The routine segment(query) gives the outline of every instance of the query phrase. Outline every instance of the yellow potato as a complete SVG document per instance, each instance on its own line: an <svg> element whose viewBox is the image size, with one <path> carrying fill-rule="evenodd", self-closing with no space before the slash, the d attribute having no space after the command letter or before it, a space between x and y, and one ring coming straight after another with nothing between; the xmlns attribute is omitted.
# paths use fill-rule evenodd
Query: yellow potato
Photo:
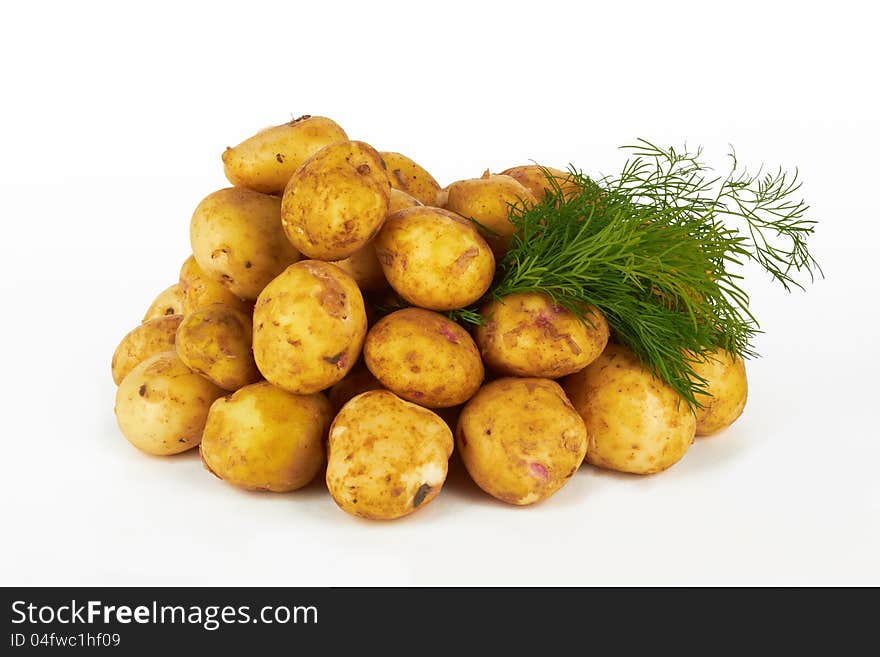
<svg viewBox="0 0 880 657"><path fill-rule="evenodd" d="M704 361L693 364L694 372L708 382L707 392L712 396L698 396L698 401L704 406L696 411L696 436L707 436L718 432L730 425L742 414L746 404L748 393L748 385L744 361L725 351L718 351L707 357Z"/></svg>
<svg viewBox="0 0 880 657"><path fill-rule="evenodd" d="M232 184L266 194L280 194L293 174L307 159L326 146L339 141L347 140L347 136L340 126L328 118L306 115L281 125L268 128L259 132L233 148L227 148L222 157L225 175Z"/></svg>
<svg viewBox="0 0 880 657"><path fill-rule="evenodd" d="M448 201L449 187L447 184L447 186L439 190L436 195L433 203L429 203L425 205L432 205L439 208L445 208Z"/></svg>
<svg viewBox="0 0 880 657"><path fill-rule="evenodd" d="M390 183L379 154L367 143L356 141L345 141L325 147L306 162L291 178L284 192L282 203L282 224L289 240L298 250L310 258L334 261L349 257L362 248L378 232L389 210Z"/></svg>
<svg viewBox="0 0 880 657"><path fill-rule="evenodd" d="M480 298L492 282L495 272L495 259L489 246L470 222L442 209L426 207L415 207L398 211L389 216L374 242L377 255L387 279L396 292L407 301L414 305L433 310L449 310L466 306Z"/></svg>
<svg viewBox="0 0 880 657"><path fill-rule="evenodd" d="M483 380L484 370L478 349L470 335L459 325L441 314L418 308L408 308L386 315L368 332L364 347L364 357L367 367L384 386L402 398L430 408L450 407L464 403L478 390Z"/></svg>
<svg viewBox="0 0 880 657"><path fill-rule="evenodd" d="M334 263L353 278L362 291L372 291L384 289L388 284L375 251L373 240L349 257ZM404 192L392 188L390 196L389 214L408 207L421 206L418 201Z"/></svg>
<svg viewBox="0 0 880 657"><path fill-rule="evenodd" d="M567 377L562 384L570 400L584 420L590 438L586 461L602 468L639 474L650 474L664 470L680 460L693 442L696 424L694 414L674 390L647 371L632 352L624 346L611 343L600 356L583 370Z"/></svg>
<svg viewBox="0 0 880 657"><path fill-rule="evenodd" d="M374 390L383 389L382 384L376 379L363 362L360 362L340 381L333 385L328 392L328 398L335 412L339 411L350 399L364 392Z"/></svg>
<svg viewBox="0 0 880 657"><path fill-rule="evenodd" d="M176 342L176 351L182 362L193 371L205 377L221 388L233 391L260 380L261 376L255 364L252 349L252 321L251 317L234 308L221 304L212 304L187 315L178 328Z"/></svg>
<svg viewBox="0 0 880 657"><path fill-rule="evenodd" d="M594 307L587 316L589 323L581 322L574 314L556 305L549 296L539 293L519 293L485 303L480 312L485 321L475 329L475 337L485 363L498 374L529 377L558 378L582 369L600 355L608 342L609 328L603 315Z"/></svg>
<svg viewBox="0 0 880 657"><path fill-rule="evenodd" d="M191 449L199 444L211 404L216 399L223 395L224 391L185 366L173 350L156 354L138 364L123 380L117 391L115 409L118 424L124 436L138 449L153 455L171 455Z"/></svg>
<svg viewBox="0 0 880 657"><path fill-rule="evenodd" d="M473 219L492 232L484 235L497 258L506 252L511 236L516 232L515 226L509 221L510 205L533 205L538 201L529 190L512 177L503 175L489 175L487 171L482 178L464 180L455 182L449 185L445 208L467 218Z"/></svg>
<svg viewBox="0 0 880 657"><path fill-rule="evenodd" d="M145 322L151 319L171 315L178 315L183 313L183 305L182 294L179 283L175 283L159 293L148 309L142 321Z"/></svg>
<svg viewBox="0 0 880 657"><path fill-rule="evenodd" d="M556 193L548 179L548 175L565 191L569 191L575 188L568 180L569 173L558 169L536 165L525 165L509 168L500 174L509 176L528 189L537 200L542 200L547 192Z"/></svg>
<svg viewBox="0 0 880 657"><path fill-rule="evenodd" d="M362 296L353 279L335 265L313 260L304 260L290 266L264 289L258 298L254 312L254 354L259 370L268 381L285 390L299 394L310 394L328 388L342 379L358 359L366 332L367 322Z"/></svg>
<svg viewBox="0 0 880 657"><path fill-rule="evenodd" d="M254 300L267 283L299 258L299 254L287 239L281 226L281 199L242 188L226 188L212 193L199 203L192 217L190 228L190 237L194 258L203 272L229 289L238 297Z"/></svg>
<svg viewBox="0 0 880 657"><path fill-rule="evenodd" d="M407 193L425 205L433 205L440 187L434 178L423 168L415 162L402 154L394 152L379 152L385 164L390 181L393 188Z"/></svg>
<svg viewBox="0 0 880 657"><path fill-rule="evenodd" d="M389 195L389 207L388 214L391 214L400 210L411 207L415 207L425 205L406 192L392 188Z"/></svg>
<svg viewBox="0 0 880 657"><path fill-rule="evenodd" d="M326 481L333 499L344 511L357 516L374 519L392 519L404 516L426 505L438 494L445 481L453 445L452 433L444 421L431 411L403 400L387 390L368 391L350 400L338 413L330 428Z"/></svg>
<svg viewBox="0 0 880 657"><path fill-rule="evenodd" d="M187 315L202 307L215 303L222 303L236 308L246 313L251 312L252 304L238 297L225 287L205 274L196 262L192 255L184 263L180 272L180 286L182 301L183 314Z"/></svg>
<svg viewBox="0 0 880 657"><path fill-rule="evenodd" d="M183 318L180 314L154 318L146 321L128 333L121 341L114 353L111 364L111 369L114 382L119 385L125 377L134 367L147 358L155 354L175 349L175 339L177 330Z"/></svg>
<svg viewBox="0 0 880 657"><path fill-rule="evenodd" d="M461 413L456 430L457 449L468 472L477 485L492 496L514 505L527 505L546 499L562 487L582 464L587 447L587 431L582 420L557 383L548 379L536 378L501 378L485 385L465 406Z"/></svg>
<svg viewBox="0 0 880 657"><path fill-rule="evenodd" d="M278 389L265 381L242 388L233 394L216 400L210 408L200 448L201 457L208 470L228 483L249 490L284 492L296 490L308 484L320 472L325 457L324 438L332 418L332 409L324 394L297 395Z"/></svg>

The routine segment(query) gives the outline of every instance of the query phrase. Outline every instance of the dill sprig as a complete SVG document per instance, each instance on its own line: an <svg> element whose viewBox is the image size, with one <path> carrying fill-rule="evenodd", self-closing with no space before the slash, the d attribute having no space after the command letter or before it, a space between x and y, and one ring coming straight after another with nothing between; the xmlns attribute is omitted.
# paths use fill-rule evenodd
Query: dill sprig
<svg viewBox="0 0 880 657"><path fill-rule="evenodd" d="M519 292L542 292L587 322L591 305L603 312L618 339L632 349L650 371L668 383L693 408L698 407L706 383L693 372L693 364L718 347L744 357L754 356L753 339L760 327L749 309L749 298L742 285L741 267L748 259L758 263L788 290L802 285L794 278L799 273L822 273L805 244L816 223L804 218L808 206L792 199L800 187L796 173L751 174L739 167L734 154L731 172L722 178L713 175L697 153L660 148L642 139L629 148L633 153L618 176L592 179L572 167L565 182L546 174L552 188L536 206L511 205L510 220L519 228L498 268L498 274L488 296L497 299ZM467 310L455 319L478 324L479 317Z"/></svg>

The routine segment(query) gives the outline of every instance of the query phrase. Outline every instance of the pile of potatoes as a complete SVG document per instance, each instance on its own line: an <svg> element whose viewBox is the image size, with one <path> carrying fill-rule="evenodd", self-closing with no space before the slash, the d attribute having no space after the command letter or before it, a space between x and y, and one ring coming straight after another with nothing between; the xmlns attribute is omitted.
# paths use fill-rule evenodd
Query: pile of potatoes
<svg viewBox="0 0 880 657"><path fill-rule="evenodd" d="M743 362L722 352L695 365L712 395L695 415L670 387L648 373L626 347L616 342L599 310L587 307L584 322L539 293L516 294L481 304L482 324L469 330L443 314L483 300L515 228L508 220L509 205L537 203L548 185L547 170L565 185L565 173L527 165L441 187L427 171L407 157L353 140L331 119L306 116L260 132L222 154L225 173L233 186L209 194L195 209L190 226L192 254L181 266L179 282L158 294L140 324L124 337L112 358L118 424L125 437L144 453L167 456L198 447L206 469L228 483L250 490L290 492L323 474L334 501L349 514L376 519L399 518L427 505L442 489L454 450L475 483L489 495L517 506L537 503L560 489L583 464L641 475L660 472L680 460L696 436L717 433L742 413L748 392Z"/></svg>

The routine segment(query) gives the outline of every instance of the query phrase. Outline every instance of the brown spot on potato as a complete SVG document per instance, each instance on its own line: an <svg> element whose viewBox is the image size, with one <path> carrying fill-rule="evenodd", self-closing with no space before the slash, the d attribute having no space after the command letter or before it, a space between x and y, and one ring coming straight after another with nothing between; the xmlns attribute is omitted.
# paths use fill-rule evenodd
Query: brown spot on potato
<svg viewBox="0 0 880 657"><path fill-rule="evenodd" d="M251 261L247 260L249 261L245 261L244 265L246 269L250 269L252 266L252 265Z"/></svg>
<svg viewBox="0 0 880 657"><path fill-rule="evenodd" d="M414 496L413 501L413 507L416 508L420 505L431 491L431 486L424 482L417 490Z"/></svg>
<svg viewBox="0 0 880 657"><path fill-rule="evenodd" d="M318 300L323 309L332 316L338 318L345 314L346 306L348 300L346 292L340 282L329 275L315 272L316 277L322 282L322 289L318 296Z"/></svg>
<svg viewBox="0 0 880 657"><path fill-rule="evenodd" d="M146 396L146 389L147 389L145 384L142 384L139 388L138 393L139 391L139 395L143 397Z"/></svg>
<svg viewBox="0 0 880 657"><path fill-rule="evenodd" d="M469 248L465 251L454 261L453 266L456 272L460 273L466 270L472 260L474 260L480 253L478 248L475 246Z"/></svg>
<svg viewBox="0 0 880 657"><path fill-rule="evenodd" d="M371 171L371 167L367 164L366 163L359 165L356 169L357 173L361 175L368 175Z"/></svg>
<svg viewBox="0 0 880 657"><path fill-rule="evenodd" d="M329 364L336 365L340 369L344 369L347 363L347 360L345 351L343 351L331 356L324 356L323 360Z"/></svg>
<svg viewBox="0 0 880 657"><path fill-rule="evenodd" d="M457 337L445 323L441 323L440 327L440 331L443 336L450 342L454 344L460 343Z"/></svg>
<svg viewBox="0 0 880 657"><path fill-rule="evenodd" d="M311 115L302 115L301 117L295 118L288 122L288 125L292 126L299 122L306 120L311 118Z"/></svg>
<svg viewBox="0 0 880 657"><path fill-rule="evenodd" d="M283 163L285 158L284 159L284 155L280 153L276 153L275 158L278 163Z"/></svg>
<svg viewBox="0 0 880 657"><path fill-rule="evenodd" d="M546 482L550 480L550 474L548 468L544 465L540 463L536 462L532 462L529 466L529 470L532 475L537 478L541 480Z"/></svg>

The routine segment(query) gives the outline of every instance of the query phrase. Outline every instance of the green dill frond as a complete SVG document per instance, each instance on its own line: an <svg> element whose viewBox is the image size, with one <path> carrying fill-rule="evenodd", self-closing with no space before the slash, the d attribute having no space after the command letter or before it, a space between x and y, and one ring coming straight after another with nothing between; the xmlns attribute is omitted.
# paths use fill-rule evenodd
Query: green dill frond
<svg viewBox="0 0 880 657"><path fill-rule="evenodd" d="M695 376L692 363L719 347L743 357L756 356L751 342L759 329L742 284L741 266L749 259L759 263L787 288L800 285L793 278L795 273L821 271L806 248L806 237L813 232L815 222L803 219L808 206L790 199L799 189L796 174L752 175L734 165L731 174L720 179L701 161L701 151L663 149L639 139L619 176L593 180L571 166L567 179L561 182L545 171L550 189L542 201L531 207L510 206L510 220L517 228L489 296L496 299L518 292L543 292L587 322L589 305L598 308L605 316L618 339L632 349L650 371L673 387L692 408L697 407L706 382ZM745 228L727 223L733 220L745 221Z"/></svg>
<svg viewBox="0 0 880 657"><path fill-rule="evenodd" d="M481 314L475 308L462 308L448 311L444 313L451 320L461 324L480 325L484 323L484 320Z"/></svg>

